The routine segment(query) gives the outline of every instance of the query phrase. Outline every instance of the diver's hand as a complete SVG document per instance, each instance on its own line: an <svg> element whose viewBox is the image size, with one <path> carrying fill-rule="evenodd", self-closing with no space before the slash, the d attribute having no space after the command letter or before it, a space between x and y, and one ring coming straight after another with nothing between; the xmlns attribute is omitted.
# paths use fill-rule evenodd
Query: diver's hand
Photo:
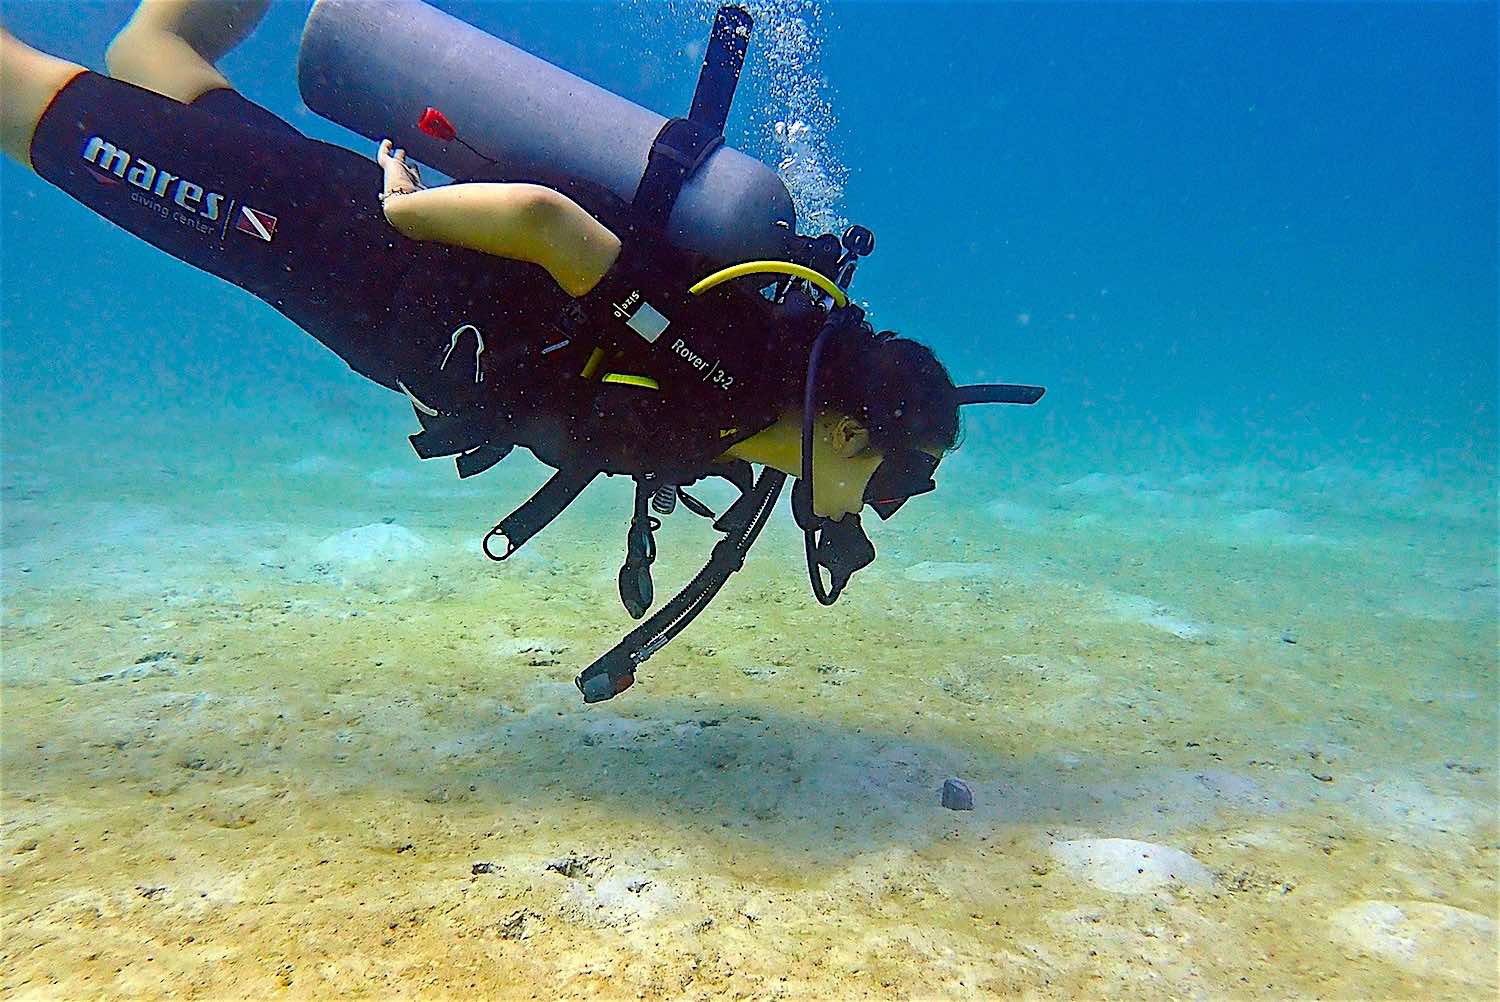
<svg viewBox="0 0 1500 1002"><path fill-rule="evenodd" d="M407 162L405 149L393 149L393 144L388 138L380 143L377 152L377 161L384 171L383 190L379 198L383 204L388 197L397 194L408 193L422 188L420 171L417 165Z"/></svg>

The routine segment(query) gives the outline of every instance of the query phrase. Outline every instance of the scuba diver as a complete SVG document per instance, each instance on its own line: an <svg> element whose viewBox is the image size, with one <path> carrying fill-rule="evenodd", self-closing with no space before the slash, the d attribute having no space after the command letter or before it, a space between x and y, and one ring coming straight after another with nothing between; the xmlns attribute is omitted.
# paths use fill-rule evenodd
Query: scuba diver
<svg viewBox="0 0 1500 1002"><path fill-rule="evenodd" d="M387 139L372 160L341 147L315 140L236 92L214 63L254 29L271 0L145 0L106 50L109 77L35 50L0 29L0 141L5 153L108 220L173 256L256 295L337 354L356 372L408 398L422 430L410 437L419 457L454 456L461 478L482 472L522 445L558 473L484 538L485 555L502 561L550 522L598 475L629 475L637 485L619 592L632 618L641 619L655 600L649 572L661 517L682 504L724 533L706 567L681 593L575 679L587 703L609 699L633 683L635 668L685 627L741 565L789 476L797 478L792 500L816 597L827 605L875 554L858 520L867 505L887 519L910 497L933 490L938 461L959 442L959 406L974 403L1034 403L1042 388L1004 384L959 387L927 346L872 327L845 293L857 259L873 250L873 235L856 225L842 237L797 238L801 261L723 264L664 240L660 224L685 179L722 140L723 119L744 55L750 17L735 7L720 10L699 93L718 87L718 114L671 120L651 154L634 201L577 177L469 179L425 189L418 169ZM710 475L730 480L742 496L718 514L684 489ZM422 132L469 145L440 111L427 109Z"/></svg>

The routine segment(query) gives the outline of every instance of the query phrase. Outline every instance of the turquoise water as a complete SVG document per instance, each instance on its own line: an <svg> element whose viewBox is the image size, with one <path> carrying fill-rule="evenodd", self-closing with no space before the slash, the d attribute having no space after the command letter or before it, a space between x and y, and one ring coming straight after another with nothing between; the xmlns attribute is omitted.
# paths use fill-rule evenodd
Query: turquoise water
<svg viewBox="0 0 1500 1002"><path fill-rule="evenodd" d="M265 306L115 230L14 164L0 166L3 362L4 830L5 990L22 996L460 994L632 997L1478 997L1495 992L1497 387L1496 8L1492 5L854 4L765 6L728 141L784 166L810 212L871 227L879 243L853 285L878 324L931 344L958 380L1042 383L1049 392L1035 408L974 408L938 491L870 530L881 557L831 610L811 600L789 512L774 519L741 578L616 701L584 709L569 680L631 625L613 594L628 494L603 484L503 569L477 555L477 537L545 479L528 456L468 483L410 453L411 413ZM688 106L710 8L701 5L451 4L443 8L663 114ZM222 66L239 88L313 137L374 150L302 106L293 76L304 5L281 2ZM8 3L5 26L30 44L96 68L131 3ZM676 522L664 534L658 591L688 579L712 540L705 527ZM938 808L937 789L952 775L975 788L973 815ZM1194 857L1154 882L1139 853ZM574 853L574 877L543 865Z"/></svg>
<svg viewBox="0 0 1500 1002"><path fill-rule="evenodd" d="M1483 473L1495 450L1495 112L1493 11L1484 6L855 5L825 11L818 64L838 120L824 135L849 176L838 212L875 230L880 245L858 280L881 323L934 343L960 376L1029 379L1057 388L1043 414L987 413L971 423L1003 435L1019 425L1040 438L1103 443L1171 427L1224 437L1231 458L1276 440L1315 457L1356 449L1371 462L1452 463ZM320 350L247 302L176 271L7 166L7 314L14 324L41 289L97 290L26 338L7 338L13 393L71 392L37 360L78 341L65 332L102 322L99 302L108 303L115 351L77 359L92 384L112 370L127 387L167 367L189 385L227 384L271 358L297 386L317 373L342 384L336 365L315 368ZM701 19L678 28L659 9L481 3L452 10L653 109L680 109L691 95ZM312 135L365 148L368 142L309 114L297 96L293 65L303 9L286 2L223 65L242 90ZM52 51L93 66L131 4L19 4L8 14L14 30ZM769 152L765 81L753 78L732 124L731 141ZM145 333L154 327L195 330L199 351L166 353ZM45 254L15 238L45 228L68 253ZM236 337L251 315L274 334Z"/></svg>

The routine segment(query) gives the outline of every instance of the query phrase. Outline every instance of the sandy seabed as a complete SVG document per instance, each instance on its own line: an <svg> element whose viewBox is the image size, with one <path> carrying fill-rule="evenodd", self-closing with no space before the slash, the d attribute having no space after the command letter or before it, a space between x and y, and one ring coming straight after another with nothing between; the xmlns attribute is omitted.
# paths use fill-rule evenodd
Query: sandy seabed
<svg viewBox="0 0 1500 1002"><path fill-rule="evenodd" d="M570 679L633 625L614 596L629 484L611 479L502 567L478 556L478 536L545 479L528 457L471 484L351 436L300 452L275 448L163 462L157 449L79 472L64 445L5 454L3 778L1 995L14 999L195 998L1495 998L1497 991L1496 605L1493 485L1347 466L1168 469L1129 463L1022 479L959 454L944 469L951 489L870 530L881 555L832 610L812 600L789 514L780 511L746 567L691 629L642 668L639 684L615 701L585 708ZM666 520L655 578L663 598L692 576L714 538L706 523L683 511ZM944 810L939 791L949 777L973 789L974 811Z"/></svg>

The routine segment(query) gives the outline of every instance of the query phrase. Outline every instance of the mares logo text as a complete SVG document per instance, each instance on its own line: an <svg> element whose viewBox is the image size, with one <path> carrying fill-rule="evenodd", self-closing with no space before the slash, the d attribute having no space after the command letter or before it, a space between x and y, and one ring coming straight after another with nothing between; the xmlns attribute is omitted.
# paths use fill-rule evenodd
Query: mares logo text
<svg viewBox="0 0 1500 1002"><path fill-rule="evenodd" d="M144 159L133 158L130 153L95 135L88 141L82 153L83 158L89 163L158 198L170 198L177 206L209 221L220 219L224 196L155 166Z"/></svg>

